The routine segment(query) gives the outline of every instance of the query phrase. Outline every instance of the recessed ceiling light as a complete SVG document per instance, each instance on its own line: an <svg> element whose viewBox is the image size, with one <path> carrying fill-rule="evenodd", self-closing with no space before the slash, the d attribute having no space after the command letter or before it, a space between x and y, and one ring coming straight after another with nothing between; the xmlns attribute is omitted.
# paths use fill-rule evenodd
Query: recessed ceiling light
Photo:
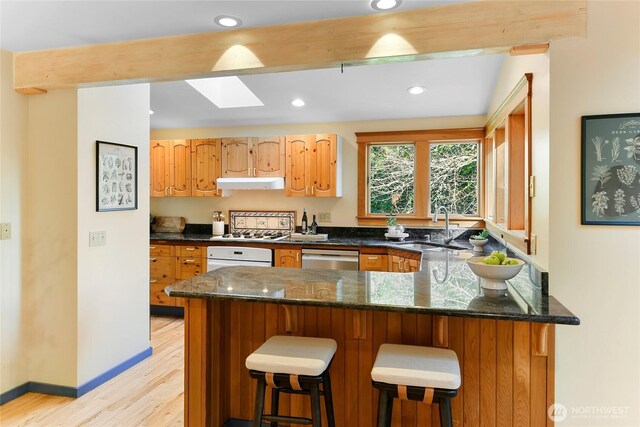
<svg viewBox="0 0 640 427"><path fill-rule="evenodd" d="M407 89L408 92L413 95L417 95L421 94L425 92L425 88L421 86L412 86Z"/></svg>
<svg viewBox="0 0 640 427"><path fill-rule="evenodd" d="M373 0L371 3L371 7L374 9L384 11L390 10L396 8L400 5L401 1L402 0Z"/></svg>
<svg viewBox="0 0 640 427"><path fill-rule="evenodd" d="M150 109L149 111L149 115L153 115L154 113L154 111Z"/></svg>
<svg viewBox="0 0 640 427"><path fill-rule="evenodd" d="M300 99L301 98L297 98L293 100L292 99L291 103L293 106L298 107L303 107L305 104L304 100Z"/></svg>
<svg viewBox="0 0 640 427"><path fill-rule="evenodd" d="M214 22L219 25L227 28L240 26L243 22L238 18L231 16L225 15L221 15L214 18Z"/></svg>

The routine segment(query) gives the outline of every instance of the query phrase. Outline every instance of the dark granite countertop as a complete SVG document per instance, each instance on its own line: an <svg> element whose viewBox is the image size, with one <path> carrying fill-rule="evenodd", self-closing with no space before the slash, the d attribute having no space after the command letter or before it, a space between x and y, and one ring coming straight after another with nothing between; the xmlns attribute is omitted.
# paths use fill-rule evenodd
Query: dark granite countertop
<svg viewBox="0 0 640 427"><path fill-rule="evenodd" d="M165 291L171 296L256 301L300 305L330 306L370 310L394 311L509 320L578 325L580 320L552 296L543 293L540 281L541 275L533 266L527 264L515 278L508 281L508 290L499 292L486 290L480 287L480 279L470 270L465 260L473 255L470 251L436 248L423 252L422 271L417 273L402 273L249 267L226 267L168 286ZM323 243L327 245L360 246L354 239L338 240ZM379 245L398 247L385 241L374 242L367 240L367 246Z"/></svg>

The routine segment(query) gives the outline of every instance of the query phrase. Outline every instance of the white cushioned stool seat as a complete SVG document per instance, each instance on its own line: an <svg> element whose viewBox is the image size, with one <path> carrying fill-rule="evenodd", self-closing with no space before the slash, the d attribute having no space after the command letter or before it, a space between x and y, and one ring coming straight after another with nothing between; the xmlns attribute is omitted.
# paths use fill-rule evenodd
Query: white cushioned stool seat
<svg viewBox="0 0 640 427"><path fill-rule="evenodd" d="M460 387L460 369L456 353L451 350L431 347L388 344L382 344L379 350L371 374L372 379L377 382L400 385L455 390Z"/></svg>
<svg viewBox="0 0 640 427"><path fill-rule="evenodd" d="M337 343L334 339L291 336L274 336L270 338L246 359L246 367L251 370L264 372L310 376L318 376L326 370L337 349Z"/></svg>

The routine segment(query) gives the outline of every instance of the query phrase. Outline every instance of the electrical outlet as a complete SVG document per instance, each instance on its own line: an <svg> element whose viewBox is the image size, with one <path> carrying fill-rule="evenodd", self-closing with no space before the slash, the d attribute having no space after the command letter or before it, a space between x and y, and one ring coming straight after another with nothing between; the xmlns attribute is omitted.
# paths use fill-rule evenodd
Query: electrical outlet
<svg viewBox="0 0 640 427"><path fill-rule="evenodd" d="M331 212L319 212L318 215L318 222L325 223L331 223Z"/></svg>
<svg viewBox="0 0 640 427"><path fill-rule="evenodd" d="M106 245L106 231L91 231L89 234L89 245L90 247Z"/></svg>
<svg viewBox="0 0 640 427"><path fill-rule="evenodd" d="M11 224L9 223L3 223L1 224L0 225L0 240L7 240L11 239Z"/></svg>

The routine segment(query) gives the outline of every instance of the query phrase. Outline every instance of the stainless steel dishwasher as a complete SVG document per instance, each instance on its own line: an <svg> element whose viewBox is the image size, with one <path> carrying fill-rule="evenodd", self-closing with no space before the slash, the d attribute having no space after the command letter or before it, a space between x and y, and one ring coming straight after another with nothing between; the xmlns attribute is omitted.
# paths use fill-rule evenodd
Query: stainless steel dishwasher
<svg viewBox="0 0 640 427"><path fill-rule="evenodd" d="M302 249L302 268L307 269L347 270L358 270L359 264L359 252L357 251L322 249Z"/></svg>

